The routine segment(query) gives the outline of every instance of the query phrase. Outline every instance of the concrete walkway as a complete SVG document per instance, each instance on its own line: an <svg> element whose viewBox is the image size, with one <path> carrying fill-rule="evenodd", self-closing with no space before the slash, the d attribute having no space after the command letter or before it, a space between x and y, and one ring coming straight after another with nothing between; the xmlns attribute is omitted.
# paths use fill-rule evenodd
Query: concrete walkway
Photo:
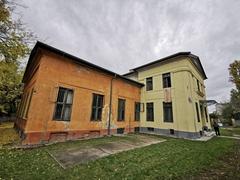
<svg viewBox="0 0 240 180"><path fill-rule="evenodd" d="M70 167L77 164L84 164L97 159L114 154L121 152L143 147L159 143L166 141L166 140L146 135L133 135L135 136L134 140L128 139L124 139L112 142L107 142L93 146L94 147L81 147L73 149L70 148L61 152L49 152L49 153L64 169L68 167Z"/></svg>
<svg viewBox="0 0 240 180"><path fill-rule="evenodd" d="M240 137L236 136L219 136L217 137L227 138L240 140Z"/></svg>

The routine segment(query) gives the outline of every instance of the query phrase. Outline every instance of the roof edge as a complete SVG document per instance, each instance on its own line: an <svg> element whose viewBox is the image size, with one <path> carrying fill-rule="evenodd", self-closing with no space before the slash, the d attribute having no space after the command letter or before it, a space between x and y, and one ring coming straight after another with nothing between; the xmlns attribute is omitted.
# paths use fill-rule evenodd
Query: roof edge
<svg viewBox="0 0 240 180"><path fill-rule="evenodd" d="M84 65L97 70L113 76L119 77L121 79L137 86L142 87L145 85L143 84L138 82L127 78L119 74L104 68L95 64L91 63L90 62L77 57L51 46L39 41L38 40L31 52L23 78L22 82L25 82L26 79L26 75L29 70L30 66L35 55L38 49L41 48L62 56L66 57L76 62L76 63Z"/></svg>

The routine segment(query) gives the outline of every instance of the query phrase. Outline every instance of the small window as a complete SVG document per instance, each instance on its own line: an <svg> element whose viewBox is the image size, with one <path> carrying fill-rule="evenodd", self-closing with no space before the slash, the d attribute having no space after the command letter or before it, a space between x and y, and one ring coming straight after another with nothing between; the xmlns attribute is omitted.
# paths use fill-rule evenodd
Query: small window
<svg viewBox="0 0 240 180"><path fill-rule="evenodd" d="M147 106L146 109L147 113L146 111L146 120L149 121L154 121L154 106L153 102L149 102L151 103L147 103L146 106Z"/></svg>
<svg viewBox="0 0 240 180"><path fill-rule="evenodd" d="M140 105L142 105L138 102L135 102L135 121L140 121Z"/></svg>
<svg viewBox="0 0 240 180"><path fill-rule="evenodd" d="M124 121L125 119L125 99L118 99L118 121Z"/></svg>
<svg viewBox="0 0 240 180"><path fill-rule="evenodd" d="M163 88L167 88L171 87L171 77L170 73L166 73L162 75L163 81Z"/></svg>
<svg viewBox="0 0 240 180"><path fill-rule="evenodd" d="M139 127L135 127L134 130L134 132L140 132L140 128Z"/></svg>
<svg viewBox="0 0 240 180"><path fill-rule="evenodd" d="M103 104L103 100L104 96L99 94L93 94L92 107L91 120L94 121L101 121L102 113Z"/></svg>
<svg viewBox="0 0 240 180"><path fill-rule="evenodd" d="M73 90L65 88L60 87L58 93L57 100L55 108L54 118L55 120L66 121L70 121L71 115L71 111L73 99Z"/></svg>
<svg viewBox="0 0 240 180"><path fill-rule="evenodd" d="M146 91L154 90L153 89L153 84L152 77L148 77L150 78L146 78Z"/></svg>
<svg viewBox="0 0 240 180"><path fill-rule="evenodd" d="M150 127L147 127L147 130L150 132L154 132L154 128Z"/></svg>
<svg viewBox="0 0 240 180"><path fill-rule="evenodd" d="M199 109L197 101L195 104L197 117L198 122L200 122L200 118Z"/></svg>
<svg viewBox="0 0 240 180"><path fill-rule="evenodd" d="M205 112L206 122L208 122L208 116L207 107L205 107Z"/></svg>
<svg viewBox="0 0 240 180"><path fill-rule="evenodd" d="M164 115L164 122L173 122L173 116L172 107L172 103L167 103L163 102L163 109L164 113L163 111Z"/></svg>
<svg viewBox="0 0 240 180"><path fill-rule="evenodd" d="M117 128L117 134L124 134L124 128Z"/></svg>
<svg viewBox="0 0 240 180"><path fill-rule="evenodd" d="M170 134L173 135L174 135L174 129L170 129Z"/></svg>

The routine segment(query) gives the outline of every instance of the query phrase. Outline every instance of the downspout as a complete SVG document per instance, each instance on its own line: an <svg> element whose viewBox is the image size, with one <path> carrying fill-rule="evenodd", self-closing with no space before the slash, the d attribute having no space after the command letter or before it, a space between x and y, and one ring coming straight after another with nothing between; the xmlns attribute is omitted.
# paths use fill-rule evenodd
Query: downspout
<svg viewBox="0 0 240 180"><path fill-rule="evenodd" d="M112 134L111 133L110 131L111 129L111 121L112 107L112 92L113 84L113 80L116 79L117 75L115 73L114 76L111 80L110 87L110 97L109 106L109 110L108 125L108 135Z"/></svg>

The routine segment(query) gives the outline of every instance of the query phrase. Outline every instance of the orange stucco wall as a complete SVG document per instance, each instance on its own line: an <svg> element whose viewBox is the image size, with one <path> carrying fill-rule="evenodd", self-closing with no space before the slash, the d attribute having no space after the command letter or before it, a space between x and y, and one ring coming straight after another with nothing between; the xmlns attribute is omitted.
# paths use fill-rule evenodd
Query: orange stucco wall
<svg viewBox="0 0 240 180"><path fill-rule="evenodd" d="M18 118L16 125L23 130L25 135L24 144L33 144L51 141L56 139L62 139L62 140L79 138L88 136L105 135L107 134L109 112L110 92L110 85L113 77L105 73L99 71L76 63L71 60L49 52L43 49L41 55L37 72L25 85L24 94L34 88L27 118ZM134 130L135 127L139 127L139 122L134 120L135 110L135 102L140 102L140 88L121 79L114 79L112 85L112 98L111 133L116 133L116 128L125 128L126 133ZM64 121L57 121L53 120L53 115L55 107L55 103L58 91L58 87L63 87L73 89L74 94L72 107L71 118L70 122ZM93 93L101 94L104 95L104 107L102 113L102 120L98 122L89 120L91 119L92 101ZM118 98L122 98L126 100L125 115L125 120L122 122L117 121L118 103Z"/></svg>

